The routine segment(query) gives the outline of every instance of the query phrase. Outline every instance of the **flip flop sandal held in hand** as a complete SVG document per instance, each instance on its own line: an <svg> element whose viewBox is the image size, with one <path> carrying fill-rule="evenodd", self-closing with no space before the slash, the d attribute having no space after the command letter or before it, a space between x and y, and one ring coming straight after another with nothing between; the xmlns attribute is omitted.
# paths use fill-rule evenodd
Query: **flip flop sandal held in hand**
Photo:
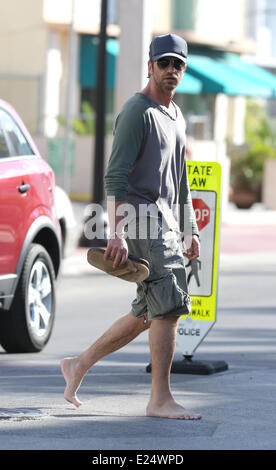
<svg viewBox="0 0 276 470"><path fill-rule="evenodd" d="M109 274L130 282L140 282L145 280L149 275L149 264L146 260L129 255L126 263L115 268L114 269L113 264L114 260L110 259L104 260L105 249L100 248L89 248L87 255L87 261L93 266Z"/></svg>

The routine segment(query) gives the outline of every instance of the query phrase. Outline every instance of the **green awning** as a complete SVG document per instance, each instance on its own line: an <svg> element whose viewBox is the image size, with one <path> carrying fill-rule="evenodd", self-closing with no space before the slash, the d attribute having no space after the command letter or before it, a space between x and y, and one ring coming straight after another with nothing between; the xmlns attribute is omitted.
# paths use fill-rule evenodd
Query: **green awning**
<svg viewBox="0 0 276 470"><path fill-rule="evenodd" d="M219 52L210 52L210 56L194 53L189 54L188 59L188 67L181 83L176 90L176 93L196 94L205 93L215 94L220 93L234 96L238 95L265 98L271 98L276 97L276 77L272 74L255 65L244 62L240 57L234 54ZM96 88L97 84L97 54L99 41L97 37L89 35L81 35L80 58L80 70L79 77L80 85L84 88ZM119 50L119 40L109 38L106 43L107 57L107 88L112 90L115 86L115 81L116 61Z"/></svg>
<svg viewBox="0 0 276 470"><path fill-rule="evenodd" d="M202 82L202 93L222 93L234 96L238 95L259 97L264 98L271 98L273 94L272 88L268 85L267 81L256 80L249 74L239 71L239 67L235 67L229 62L223 58L215 58L194 54L190 54L188 57L188 63L187 72Z"/></svg>
<svg viewBox="0 0 276 470"><path fill-rule="evenodd" d="M176 93L198 94L202 93L202 84L201 80L197 79L187 72L186 72L180 84L176 89Z"/></svg>
<svg viewBox="0 0 276 470"><path fill-rule="evenodd" d="M96 88L97 84L97 67L98 47L99 41L98 37L87 35L81 35L80 54L79 79L80 85L84 88ZM114 88L115 84L115 74L116 60L119 50L119 44L117 40L113 39L107 39L106 43L107 59L107 88Z"/></svg>
<svg viewBox="0 0 276 470"><path fill-rule="evenodd" d="M254 64L248 63L243 60L235 54L226 53L224 57L224 62L234 70L238 72L242 76L246 77L248 79L252 80L257 83L259 83L263 86L267 86L271 91L272 97L276 99L276 76L264 69Z"/></svg>

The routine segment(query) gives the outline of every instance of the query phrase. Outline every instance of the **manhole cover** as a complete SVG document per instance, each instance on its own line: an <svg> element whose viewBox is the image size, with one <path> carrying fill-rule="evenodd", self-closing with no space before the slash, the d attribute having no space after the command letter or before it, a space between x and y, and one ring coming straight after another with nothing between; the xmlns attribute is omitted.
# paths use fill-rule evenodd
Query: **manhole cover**
<svg viewBox="0 0 276 470"><path fill-rule="evenodd" d="M31 420L40 419L47 416L46 414L41 411L37 409L18 408L8 409L0 408L0 420L14 420L18 421Z"/></svg>

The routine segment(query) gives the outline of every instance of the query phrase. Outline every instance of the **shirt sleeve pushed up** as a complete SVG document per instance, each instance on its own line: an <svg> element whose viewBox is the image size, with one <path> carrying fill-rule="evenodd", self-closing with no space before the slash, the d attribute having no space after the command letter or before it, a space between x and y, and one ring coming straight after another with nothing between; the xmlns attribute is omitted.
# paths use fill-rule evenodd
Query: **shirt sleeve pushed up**
<svg viewBox="0 0 276 470"><path fill-rule="evenodd" d="M114 136L112 149L105 175L105 187L107 198L115 198L115 200L125 200L127 195L128 183L128 176L142 148L147 130L145 109L137 104L134 99L130 99L124 106L115 123Z"/></svg>

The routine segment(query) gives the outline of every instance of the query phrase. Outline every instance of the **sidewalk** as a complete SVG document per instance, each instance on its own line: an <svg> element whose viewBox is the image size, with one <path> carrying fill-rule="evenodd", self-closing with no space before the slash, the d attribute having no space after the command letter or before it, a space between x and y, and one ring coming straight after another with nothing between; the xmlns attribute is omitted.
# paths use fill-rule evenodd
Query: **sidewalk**
<svg viewBox="0 0 276 470"><path fill-rule="evenodd" d="M221 267L228 266L250 266L257 265L276 266L276 211L272 211L264 210L261 204L257 204L251 209L247 210L237 209L233 206L229 205L229 209L223 220L221 227L220 261Z"/></svg>

